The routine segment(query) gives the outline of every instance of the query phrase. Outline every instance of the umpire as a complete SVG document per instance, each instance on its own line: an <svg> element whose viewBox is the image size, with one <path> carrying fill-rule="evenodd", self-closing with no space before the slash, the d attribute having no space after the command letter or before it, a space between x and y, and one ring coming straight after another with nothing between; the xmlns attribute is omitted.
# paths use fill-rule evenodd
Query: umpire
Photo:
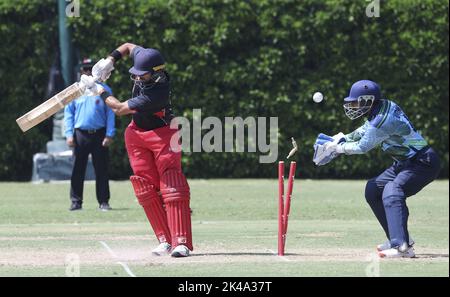
<svg viewBox="0 0 450 297"><path fill-rule="evenodd" d="M89 154L91 154L96 178L96 194L100 210L105 211L110 210L109 201L110 197L108 171L108 146L110 145L115 134L115 116L113 112L103 101L100 97L87 90L85 94L73 101L65 107L64 115L65 125L65 134L68 146L73 148L74 161L71 179L71 185L70 194L71 204L70 211L81 210L83 201L83 190L85 175ZM94 63L89 59L84 59L80 67L80 74L91 75L92 68ZM102 83L102 87L112 92L107 85Z"/></svg>

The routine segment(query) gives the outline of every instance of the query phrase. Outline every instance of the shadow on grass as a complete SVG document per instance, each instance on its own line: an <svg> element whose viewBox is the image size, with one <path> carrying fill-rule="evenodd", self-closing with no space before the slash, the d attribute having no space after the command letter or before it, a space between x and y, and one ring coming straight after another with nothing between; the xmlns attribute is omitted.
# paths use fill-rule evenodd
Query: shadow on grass
<svg viewBox="0 0 450 297"><path fill-rule="evenodd" d="M269 256L273 257L274 256L278 256L278 255L268 252L267 253L259 252L250 253L252 252L231 252L227 253L223 252L221 253L207 253L193 254L190 256ZM285 253L284 257L285 256L298 256L301 254L291 253Z"/></svg>
<svg viewBox="0 0 450 297"><path fill-rule="evenodd" d="M416 253L416 258L434 258L432 259L437 258L449 258L449 254L443 254L435 253L437 254L432 254L428 253L430 254L421 254L417 255Z"/></svg>

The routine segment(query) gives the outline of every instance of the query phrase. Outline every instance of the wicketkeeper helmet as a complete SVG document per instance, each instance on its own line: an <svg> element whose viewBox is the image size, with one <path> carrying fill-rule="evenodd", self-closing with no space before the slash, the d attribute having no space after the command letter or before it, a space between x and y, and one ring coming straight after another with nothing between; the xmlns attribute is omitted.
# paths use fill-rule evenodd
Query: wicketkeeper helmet
<svg viewBox="0 0 450 297"><path fill-rule="evenodd" d="M352 86L348 97L344 98L344 105L343 105L346 115L352 120L356 119L370 111L375 102L381 99L381 93L380 88L378 84L372 81L368 80L362 80L355 82ZM357 102L357 104L354 103Z"/></svg>

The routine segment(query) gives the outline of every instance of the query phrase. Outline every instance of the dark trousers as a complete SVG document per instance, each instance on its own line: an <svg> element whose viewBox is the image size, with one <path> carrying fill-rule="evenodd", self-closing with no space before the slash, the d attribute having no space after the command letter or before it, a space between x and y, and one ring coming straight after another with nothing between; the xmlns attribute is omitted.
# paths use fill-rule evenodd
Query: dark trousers
<svg viewBox="0 0 450 297"><path fill-rule="evenodd" d="M440 163L439 158L432 148L427 148L417 153L412 159L395 163L378 176L368 181L365 191L365 196L367 201L390 241L392 247L398 247L405 243L409 243L409 235L407 227L409 212L406 203L406 198L416 194L424 187L435 179L436 179L440 170Z"/></svg>
<svg viewBox="0 0 450 297"><path fill-rule="evenodd" d="M106 130L104 129L97 130L94 132L75 129L74 138L75 145L74 150L74 161L71 182L71 189L70 194L72 202L77 202L82 203L83 197L83 190L86 170L89 154L91 154L96 178L96 195L99 203L108 202L110 197L108 171L107 165L108 161L108 149L102 146L102 142L105 136Z"/></svg>

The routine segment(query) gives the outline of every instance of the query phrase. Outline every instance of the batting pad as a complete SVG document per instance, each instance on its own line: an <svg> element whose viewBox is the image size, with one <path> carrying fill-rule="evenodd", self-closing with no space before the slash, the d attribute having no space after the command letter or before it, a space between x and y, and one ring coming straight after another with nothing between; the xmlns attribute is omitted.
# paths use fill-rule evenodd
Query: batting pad
<svg viewBox="0 0 450 297"><path fill-rule="evenodd" d="M160 178L160 188L162 197L166 208L169 228L172 235L172 247L175 247L181 244L185 245L192 251L193 249L191 223L191 215L189 203L190 203L190 189L184 174L178 170L168 170L162 174Z"/></svg>
<svg viewBox="0 0 450 297"><path fill-rule="evenodd" d="M138 176L131 176L130 180L133 186L135 193L140 205L144 208L145 213L152 227L157 238L160 243L165 242L171 243L171 235L169 229L166 213L163 207L162 201L154 187L154 185L150 184L145 178Z"/></svg>

